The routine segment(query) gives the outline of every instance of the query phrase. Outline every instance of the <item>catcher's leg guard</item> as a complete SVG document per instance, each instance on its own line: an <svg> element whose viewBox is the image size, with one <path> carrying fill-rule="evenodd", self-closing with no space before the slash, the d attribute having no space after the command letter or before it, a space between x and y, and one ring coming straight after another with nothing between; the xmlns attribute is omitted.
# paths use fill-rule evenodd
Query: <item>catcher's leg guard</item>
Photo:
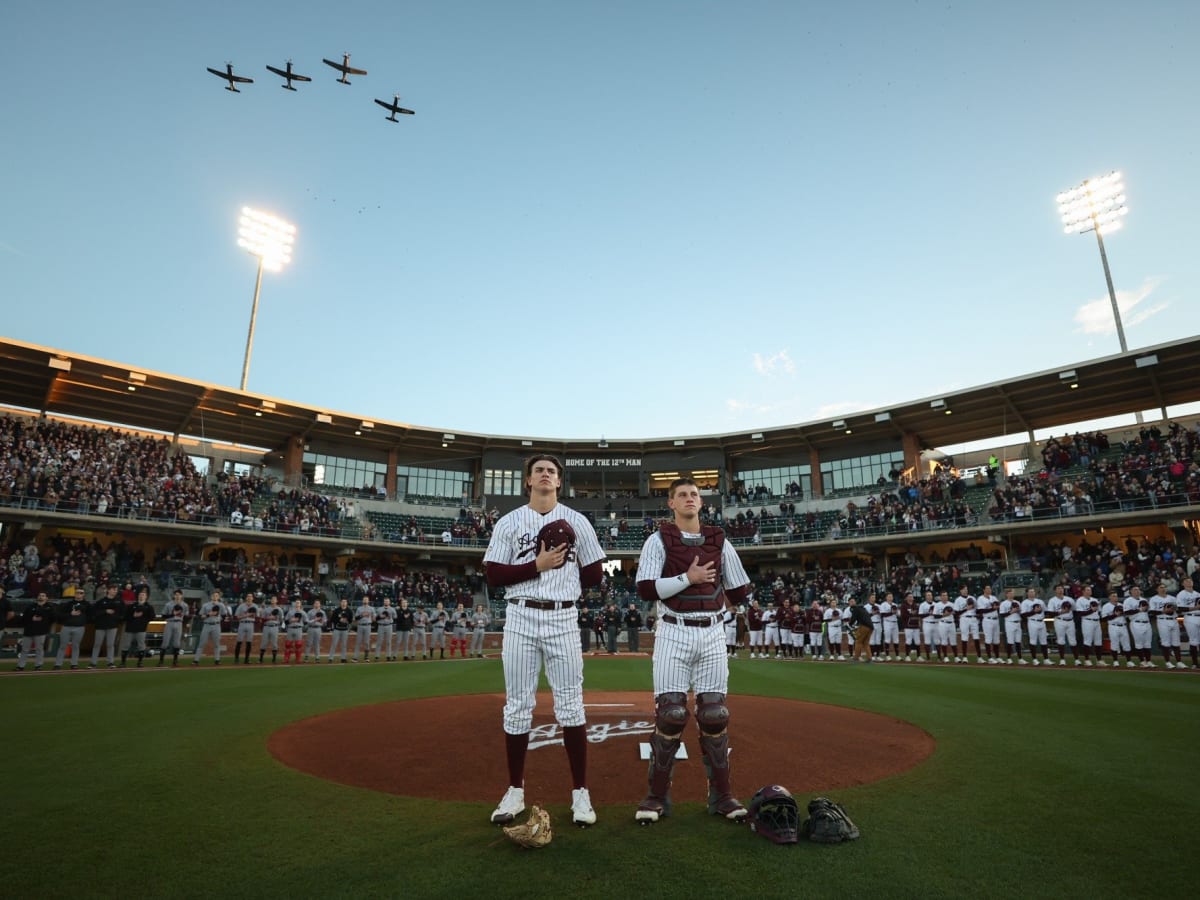
<svg viewBox="0 0 1200 900"><path fill-rule="evenodd" d="M648 768L648 794L639 806L634 819L646 824L670 813L670 789L675 757L688 716L685 694L673 692L659 695L656 699L656 729L650 740L651 756Z"/></svg>
<svg viewBox="0 0 1200 900"><path fill-rule="evenodd" d="M708 810L710 814L719 815L732 820L738 820L747 816L747 810L732 794L730 783L729 753L727 727L729 712L725 704L726 695L719 693L701 693L696 696L697 705L696 714L700 732L699 742L709 783Z"/></svg>

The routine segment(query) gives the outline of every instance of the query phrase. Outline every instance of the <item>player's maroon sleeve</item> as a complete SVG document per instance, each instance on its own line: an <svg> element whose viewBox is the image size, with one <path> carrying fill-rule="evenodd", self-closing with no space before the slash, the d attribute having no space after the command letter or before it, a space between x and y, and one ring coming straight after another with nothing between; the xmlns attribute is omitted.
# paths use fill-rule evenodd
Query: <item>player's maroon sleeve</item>
<svg viewBox="0 0 1200 900"><path fill-rule="evenodd" d="M489 587L497 587L506 586L537 578L538 574L536 560L532 560L526 563L518 564L503 564L495 562L490 562L485 565L486 579Z"/></svg>
<svg viewBox="0 0 1200 900"><path fill-rule="evenodd" d="M582 588L587 588L596 587L601 584L603 576L602 559L581 568L580 573L580 582Z"/></svg>
<svg viewBox="0 0 1200 900"><path fill-rule="evenodd" d="M637 592L640 598L648 602L654 602L659 600L656 585L656 579L637 581Z"/></svg>
<svg viewBox="0 0 1200 900"><path fill-rule="evenodd" d="M725 594L730 601L735 604L740 604L745 602L749 592L749 585L744 585L739 587L726 589Z"/></svg>

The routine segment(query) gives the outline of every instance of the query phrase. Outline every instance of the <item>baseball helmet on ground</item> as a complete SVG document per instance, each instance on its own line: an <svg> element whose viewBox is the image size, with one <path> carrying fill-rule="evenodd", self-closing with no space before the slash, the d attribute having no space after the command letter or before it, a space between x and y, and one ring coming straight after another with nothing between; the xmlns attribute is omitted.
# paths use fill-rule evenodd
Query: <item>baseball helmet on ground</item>
<svg viewBox="0 0 1200 900"><path fill-rule="evenodd" d="M751 799L748 807L750 829L777 844L788 844L797 843L799 838L799 811L796 801L785 787L778 785L768 785L759 789Z"/></svg>
<svg viewBox="0 0 1200 900"><path fill-rule="evenodd" d="M539 553L544 548L554 548L566 544L569 551L576 545L576 533L568 521L559 519L547 524L539 531L537 539L537 549ZM565 565L565 559L561 565Z"/></svg>

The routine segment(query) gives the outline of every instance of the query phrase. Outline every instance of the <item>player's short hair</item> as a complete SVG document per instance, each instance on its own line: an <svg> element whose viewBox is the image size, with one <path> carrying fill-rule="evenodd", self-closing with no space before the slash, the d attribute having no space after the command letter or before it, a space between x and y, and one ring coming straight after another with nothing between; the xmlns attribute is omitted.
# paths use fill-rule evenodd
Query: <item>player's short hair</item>
<svg viewBox="0 0 1200 900"><path fill-rule="evenodd" d="M564 473L564 468L560 459L552 454L546 453L538 453L532 455L525 460L524 467L524 483L523 490L526 495L530 494L530 490L529 481L531 477L533 466L540 461L547 461L551 462L555 465L560 481L559 491L561 494L561 484Z"/></svg>
<svg viewBox="0 0 1200 900"><path fill-rule="evenodd" d="M685 476L675 479L670 485L668 491L668 497L673 498L678 487L688 485L696 487L699 487L694 479L690 477Z"/></svg>

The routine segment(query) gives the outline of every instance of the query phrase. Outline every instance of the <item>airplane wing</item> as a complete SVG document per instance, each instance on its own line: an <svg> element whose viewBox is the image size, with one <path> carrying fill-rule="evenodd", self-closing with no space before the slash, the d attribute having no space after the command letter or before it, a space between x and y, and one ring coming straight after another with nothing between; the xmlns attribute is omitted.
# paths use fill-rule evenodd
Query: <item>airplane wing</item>
<svg viewBox="0 0 1200 900"><path fill-rule="evenodd" d="M270 65L266 65L267 70L281 77L288 78L289 74L285 71L274 67ZM299 80L299 76L292 75L291 77Z"/></svg>
<svg viewBox="0 0 1200 900"><path fill-rule="evenodd" d="M308 76L300 75L292 73L291 79L295 81L306 82L311 82L312 78Z"/></svg>
<svg viewBox="0 0 1200 900"><path fill-rule="evenodd" d="M207 71L215 75L224 79L228 79L227 73L207 66Z"/></svg>
<svg viewBox="0 0 1200 900"><path fill-rule="evenodd" d="M369 73L365 70L359 69L347 66L339 66L340 69L347 74L362 75L366 75Z"/></svg>
<svg viewBox="0 0 1200 900"><path fill-rule="evenodd" d="M245 76L241 76L230 73L228 77L234 81L241 83L253 83L253 79Z"/></svg>
<svg viewBox="0 0 1200 900"><path fill-rule="evenodd" d="M415 115L415 111L405 108L395 107L393 111L400 114Z"/></svg>
<svg viewBox="0 0 1200 900"><path fill-rule="evenodd" d="M390 110L395 108L394 104L388 103L382 100L378 99L374 99L374 102L386 109Z"/></svg>
<svg viewBox="0 0 1200 900"><path fill-rule="evenodd" d="M332 61L328 59L323 58L323 62L328 65L340 71L349 71L343 64L338 62Z"/></svg>

